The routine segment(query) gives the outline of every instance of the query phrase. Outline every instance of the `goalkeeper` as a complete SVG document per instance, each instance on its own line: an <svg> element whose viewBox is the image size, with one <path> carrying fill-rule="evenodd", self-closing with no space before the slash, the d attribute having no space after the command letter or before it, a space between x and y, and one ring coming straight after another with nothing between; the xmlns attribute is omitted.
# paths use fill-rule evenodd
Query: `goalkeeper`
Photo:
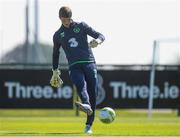
<svg viewBox="0 0 180 137"><path fill-rule="evenodd" d="M60 87L63 83L62 79L61 78L61 73L59 69L58 70L59 56L59 50L61 46L63 48L67 58L69 66L69 72L70 78L75 85L77 89L78 94L81 100L81 102L75 102L76 106L82 111L83 111L88 114L87 115L87 119L85 129L85 133L92 133L91 127L93 123L95 115L96 100L97 86L97 70L94 57L91 48L95 48L96 47L104 41L104 36L100 33L96 31L89 26L84 22L76 22L71 19L72 15L72 10L68 7L65 6L60 8L59 13L59 17L61 21L62 25L61 26L55 33L53 37L53 44L54 42L53 51L53 75L51 79L50 84L54 87ZM88 43L87 35L91 36L94 39Z"/></svg>

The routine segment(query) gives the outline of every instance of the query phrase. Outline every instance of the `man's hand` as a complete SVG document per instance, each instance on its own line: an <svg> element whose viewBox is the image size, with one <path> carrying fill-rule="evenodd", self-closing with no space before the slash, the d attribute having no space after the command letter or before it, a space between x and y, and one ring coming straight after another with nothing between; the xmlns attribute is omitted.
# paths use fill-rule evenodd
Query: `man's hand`
<svg viewBox="0 0 180 137"><path fill-rule="evenodd" d="M93 48L97 47L99 43L98 42L98 41L94 39L89 42L89 47Z"/></svg>
<svg viewBox="0 0 180 137"><path fill-rule="evenodd" d="M89 47L94 48L101 44L101 42L102 44L104 40L103 40L99 38L98 39L94 39L89 42Z"/></svg>
<svg viewBox="0 0 180 137"><path fill-rule="evenodd" d="M61 73L60 70L56 69L51 71L53 71L52 79L51 77L50 83L52 87L56 87L56 88L60 87L63 83L62 79L60 77Z"/></svg>

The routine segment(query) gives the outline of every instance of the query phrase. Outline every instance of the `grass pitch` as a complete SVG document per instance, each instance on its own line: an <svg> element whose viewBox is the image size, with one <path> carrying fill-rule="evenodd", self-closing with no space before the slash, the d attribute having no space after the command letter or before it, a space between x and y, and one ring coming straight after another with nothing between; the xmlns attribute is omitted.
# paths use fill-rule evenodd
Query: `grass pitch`
<svg viewBox="0 0 180 137"><path fill-rule="evenodd" d="M42 137L47 136L52 137L56 136L67 137L67 136L72 137L79 137L88 136L98 137L100 136L105 137L122 136L120 137L129 136L160 136L164 137L165 136L180 136L180 116L178 117L175 111L159 111L153 112L153 116L150 120L147 116L147 111L129 110L115 110L117 115L115 121L110 124L104 124L99 121L98 116L99 112L97 109L96 118L93 127L93 135L88 135L84 134L84 124L86 120L85 114L81 112L79 117L75 116L75 110L58 109L58 110L53 109L43 110L45 109L39 110L32 110L28 109L14 110L0 109L0 136L12 136L10 137L19 136L27 136L25 137L35 136Z"/></svg>

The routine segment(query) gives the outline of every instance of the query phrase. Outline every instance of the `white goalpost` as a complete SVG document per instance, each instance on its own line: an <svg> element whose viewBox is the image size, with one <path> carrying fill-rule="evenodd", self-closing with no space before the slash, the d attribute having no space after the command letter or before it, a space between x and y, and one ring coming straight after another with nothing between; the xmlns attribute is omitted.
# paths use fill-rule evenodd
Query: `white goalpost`
<svg viewBox="0 0 180 137"><path fill-rule="evenodd" d="M162 39L154 40L153 45L152 63L151 67L150 76L149 91L148 109L148 117L150 118L152 117L153 103L153 93L155 81L155 76L156 64L158 63L159 57L158 59L159 54L159 50L157 49L159 49L161 44L171 44L175 43L178 44L179 48L180 46L180 38L169 38L167 39ZM180 65L180 62L179 63Z"/></svg>

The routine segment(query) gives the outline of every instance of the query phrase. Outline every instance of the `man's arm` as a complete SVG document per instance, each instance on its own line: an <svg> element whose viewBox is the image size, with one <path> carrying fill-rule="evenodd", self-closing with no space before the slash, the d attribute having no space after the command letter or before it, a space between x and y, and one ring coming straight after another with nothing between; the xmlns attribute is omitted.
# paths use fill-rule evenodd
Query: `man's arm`
<svg viewBox="0 0 180 137"><path fill-rule="evenodd" d="M96 31L85 23L86 22L82 22L84 30L86 33L87 34L95 39L101 40L100 41L98 44L101 44L105 39L104 35Z"/></svg>
<svg viewBox="0 0 180 137"><path fill-rule="evenodd" d="M51 86L56 87L56 88L61 86L63 83L62 79L60 78L61 72L58 68L59 60L59 50L61 45L58 41L56 33L55 33L53 37L53 45L54 43L53 48L53 58L52 56L53 60L52 58L53 66L53 70L52 68L53 74L50 81Z"/></svg>
<svg viewBox="0 0 180 137"><path fill-rule="evenodd" d="M59 59L59 54L60 54L59 50L61 45L58 41L58 39L56 33L55 33L53 37L53 53L52 60L53 66L53 70L58 69Z"/></svg>

